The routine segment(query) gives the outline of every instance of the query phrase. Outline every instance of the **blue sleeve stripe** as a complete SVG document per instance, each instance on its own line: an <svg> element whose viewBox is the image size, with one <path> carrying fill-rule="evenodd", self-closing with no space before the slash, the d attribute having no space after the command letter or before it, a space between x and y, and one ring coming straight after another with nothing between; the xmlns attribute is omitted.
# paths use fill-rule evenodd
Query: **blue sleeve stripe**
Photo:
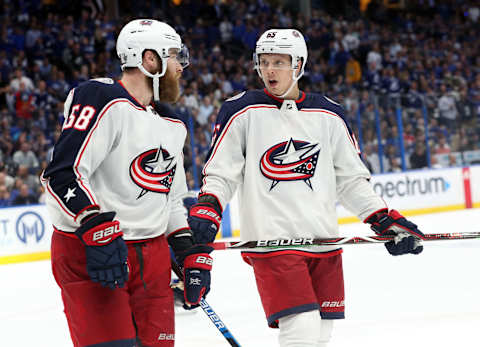
<svg viewBox="0 0 480 347"><path fill-rule="evenodd" d="M58 196L51 187L48 180L44 179L42 174L40 177L42 182L45 184L46 189L50 194L57 202L65 213L69 215L70 217L75 218L75 213L74 213L67 208L63 203L63 202L59 196L58 198Z"/></svg>

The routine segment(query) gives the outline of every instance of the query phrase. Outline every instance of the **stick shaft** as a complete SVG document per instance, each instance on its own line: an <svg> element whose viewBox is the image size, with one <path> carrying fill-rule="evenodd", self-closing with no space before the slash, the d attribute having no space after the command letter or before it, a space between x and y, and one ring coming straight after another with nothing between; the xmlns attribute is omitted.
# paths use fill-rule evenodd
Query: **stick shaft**
<svg viewBox="0 0 480 347"><path fill-rule="evenodd" d="M229 344L234 347L241 347L237 341L220 318L215 312L212 307L208 304L206 300L202 298L200 302L200 306L210 320L215 326L222 334ZM179 279L183 281L183 273L177 263L172 259L171 266L172 264L172 269Z"/></svg>
<svg viewBox="0 0 480 347"><path fill-rule="evenodd" d="M348 237L326 238L322 239L310 238L287 239L277 240L240 241L218 241L208 244L216 250L237 249L268 248L270 249L279 248L294 248L319 245L321 246L334 245L362 244L369 243L384 243L393 240L394 236L364 236ZM480 239L480 232L467 232L465 233L451 233L425 234L425 239L422 241L460 240L469 239Z"/></svg>

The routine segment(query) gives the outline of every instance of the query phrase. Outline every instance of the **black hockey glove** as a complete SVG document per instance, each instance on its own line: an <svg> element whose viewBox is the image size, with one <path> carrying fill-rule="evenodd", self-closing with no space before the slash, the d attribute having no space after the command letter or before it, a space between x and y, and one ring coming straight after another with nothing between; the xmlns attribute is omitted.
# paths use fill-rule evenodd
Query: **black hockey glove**
<svg viewBox="0 0 480 347"><path fill-rule="evenodd" d="M209 254L213 251L213 248L205 245L193 245L193 238L190 230L184 230L169 236L168 241L175 255L177 263L183 270L183 282L184 286L183 290L184 308L188 310L198 307L201 299L207 295L210 289L211 276L210 273L212 267L213 259Z"/></svg>
<svg viewBox="0 0 480 347"><path fill-rule="evenodd" d="M410 253L413 254L419 254L424 250L420 240L424 239L424 234L419 230L415 224L409 221L397 211L384 209L379 211L363 222L371 224L371 229L377 234L381 236L391 235L395 236L394 240L384 244L390 254L396 256Z"/></svg>
<svg viewBox="0 0 480 347"><path fill-rule="evenodd" d="M103 286L113 289L117 287L123 287L128 280L128 273L127 256L128 252L127 247L122 237L123 234L120 229L119 222L114 220L115 212L107 212L98 214L84 222L75 232L76 236L80 239L85 246L87 272L92 280L99 283Z"/></svg>
<svg viewBox="0 0 480 347"><path fill-rule="evenodd" d="M212 195L207 194L199 196L198 203L194 204L189 210L188 223L194 234L195 241L198 243L208 243L213 242L220 226L222 211L221 207L217 199Z"/></svg>

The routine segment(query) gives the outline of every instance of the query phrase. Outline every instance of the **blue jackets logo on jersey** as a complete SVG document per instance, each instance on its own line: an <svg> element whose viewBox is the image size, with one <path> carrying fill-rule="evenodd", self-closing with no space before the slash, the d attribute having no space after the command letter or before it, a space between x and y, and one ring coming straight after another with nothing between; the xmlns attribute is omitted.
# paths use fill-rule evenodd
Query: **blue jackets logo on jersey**
<svg viewBox="0 0 480 347"><path fill-rule="evenodd" d="M273 181L270 190L274 188L280 181L295 181L302 180L313 190L310 179L314 175L320 151L318 144L312 144L305 141L293 140L291 137L290 140L275 145L268 149L262 156L260 162L260 172L267 178Z"/></svg>
<svg viewBox="0 0 480 347"><path fill-rule="evenodd" d="M172 165L174 159L165 149L159 148L161 149L152 149L142 153L134 159L130 165L130 175L135 184L139 186L142 190L137 198L140 198L148 192L152 192L168 194L174 178L176 168L176 164Z"/></svg>

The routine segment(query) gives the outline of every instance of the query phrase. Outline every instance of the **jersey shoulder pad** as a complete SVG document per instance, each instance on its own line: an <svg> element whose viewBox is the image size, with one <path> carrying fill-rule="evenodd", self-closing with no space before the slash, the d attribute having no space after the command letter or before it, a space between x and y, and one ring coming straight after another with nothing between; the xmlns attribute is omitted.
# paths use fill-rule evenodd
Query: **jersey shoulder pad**
<svg viewBox="0 0 480 347"><path fill-rule="evenodd" d="M173 122L180 121L176 123L182 124L182 128L186 129L188 126L188 117L184 112L183 114L176 108L169 104L160 102L155 102L154 107L155 112L161 117L166 118L175 121Z"/></svg>
<svg viewBox="0 0 480 347"><path fill-rule="evenodd" d="M95 78L90 80L91 81L93 81L106 84L109 85L113 85L115 83L113 79L109 78Z"/></svg>
<svg viewBox="0 0 480 347"><path fill-rule="evenodd" d="M242 92L237 94L225 100L226 102L233 101L239 99L245 95L246 93L246 91L244 91Z"/></svg>
<svg viewBox="0 0 480 347"><path fill-rule="evenodd" d="M104 108L105 106L113 101L118 99L127 100L137 108L145 108L136 101L126 90L121 84L109 78L97 78L82 83L74 89L73 104L89 105L95 108L98 112Z"/></svg>
<svg viewBox="0 0 480 347"><path fill-rule="evenodd" d="M78 104L83 105L89 105L93 107L98 111L99 111L108 103L113 100L121 97L117 88L114 88L114 84L109 84L95 80L90 80L82 83L74 89L73 100L73 105Z"/></svg>
<svg viewBox="0 0 480 347"><path fill-rule="evenodd" d="M345 110L340 104L333 100L323 95L315 93L308 93L302 108L309 109L317 109L326 110L334 113L343 119L345 118Z"/></svg>
<svg viewBox="0 0 480 347"><path fill-rule="evenodd" d="M326 96L323 97L329 102L338 106L340 106L340 104L335 101L331 99Z"/></svg>
<svg viewBox="0 0 480 347"><path fill-rule="evenodd" d="M261 90L249 90L238 94L228 99L223 103L218 115L217 122L223 123L227 121L234 115L250 106L269 104L273 104L272 100Z"/></svg>
<svg viewBox="0 0 480 347"><path fill-rule="evenodd" d="M176 115L176 113L171 105L165 103L159 102L155 102L154 104L154 108L157 113L162 117L172 118L176 119L180 119L181 118Z"/></svg>

